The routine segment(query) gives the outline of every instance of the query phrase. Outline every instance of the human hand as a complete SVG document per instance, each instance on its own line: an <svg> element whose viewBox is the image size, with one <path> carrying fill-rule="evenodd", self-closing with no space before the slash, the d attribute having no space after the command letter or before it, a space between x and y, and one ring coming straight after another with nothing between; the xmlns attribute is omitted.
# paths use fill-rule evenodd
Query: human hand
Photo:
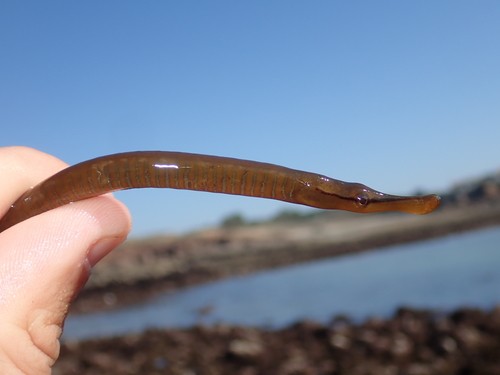
<svg viewBox="0 0 500 375"><path fill-rule="evenodd" d="M88 279L91 267L125 239L131 226L129 213L125 206L109 194L68 205L49 211L13 226L0 234L0 374L48 374L58 356L60 347L59 339L70 303ZM5 214L12 202L28 189L67 166L63 162L51 156L32 149L21 147L0 147L0 217Z"/></svg>

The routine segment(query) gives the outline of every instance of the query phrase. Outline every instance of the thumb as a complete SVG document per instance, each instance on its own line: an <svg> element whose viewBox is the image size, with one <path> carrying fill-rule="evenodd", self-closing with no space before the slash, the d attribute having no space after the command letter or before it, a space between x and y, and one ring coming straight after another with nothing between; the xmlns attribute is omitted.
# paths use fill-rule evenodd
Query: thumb
<svg viewBox="0 0 500 375"><path fill-rule="evenodd" d="M59 339L70 303L89 277L90 268L110 251L125 239L130 228L130 218L126 207L110 195L107 195L61 207L34 217L12 227L0 234L0 373L15 373L14 371L33 374L50 373L50 368L59 355Z"/></svg>

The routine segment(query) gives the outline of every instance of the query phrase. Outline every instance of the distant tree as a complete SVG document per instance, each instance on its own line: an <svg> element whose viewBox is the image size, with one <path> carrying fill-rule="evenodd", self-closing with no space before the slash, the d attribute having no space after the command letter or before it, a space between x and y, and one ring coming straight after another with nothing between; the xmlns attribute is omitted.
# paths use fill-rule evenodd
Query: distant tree
<svg viewBox="0 0 500 375"><path fill-rule="evenodd" d="M247 224L247 222L243 216L243 215L239 213L235 213L228 216L222 220L221 225L222 227L227 228L242 226Z"/></svg>
<svg viewBox="0 0 500 375"><path fill-rule="evenodd" d="M315 214L312 212L302 212L295 210L283 210L273 217L270 221L279 222L291 222L304 220L312 217Z"/></svg>

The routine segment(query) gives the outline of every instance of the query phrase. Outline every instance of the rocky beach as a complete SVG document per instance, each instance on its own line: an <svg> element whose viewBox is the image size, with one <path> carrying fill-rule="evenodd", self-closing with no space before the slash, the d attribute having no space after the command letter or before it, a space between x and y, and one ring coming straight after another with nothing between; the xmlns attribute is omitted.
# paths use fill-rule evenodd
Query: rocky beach
<svg viewBox="0 0 500 375"><path fill-rule="evenodd" d="M270 331L247 327L216 326L211 328L202 326L179 330L153 330L134 335L64 344L61 349L61 357L53 371L54 375L73 374L108 374L237 375L275 374L280 375L352 374L357 375L379 374L396 375L449 375L453 374L490 375L500 374L500 309L486 312L477 310L463 309L446 315L402 308L389 320L372 319L360 324L352 324L347 317L336 317L329 324L325 325L304 321L278 331Z"/></svg>

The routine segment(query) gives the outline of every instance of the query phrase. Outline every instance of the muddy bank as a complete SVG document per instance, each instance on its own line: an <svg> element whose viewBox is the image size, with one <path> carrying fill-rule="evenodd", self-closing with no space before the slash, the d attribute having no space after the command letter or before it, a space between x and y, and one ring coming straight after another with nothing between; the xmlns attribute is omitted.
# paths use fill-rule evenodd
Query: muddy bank
<svg viewBox="0 0 500 375"><path fill-rule="evenodd" d="M304 221L246 226L239 228L219 228L205 230L178 237L161 237L144 240L130 241L115 251L94 269L90 281L73 305L72 312L76 313L115 308L124 305L139 302L166 291L214 280L292 264L363 251L408 242L432 238L448 234L500 224L500 202L461 207L448 208L426 216L396 215L362 215L320 216Z"/></svg>
<svg viewBox="0 0 500 375"><path fill-rule="evenodd" d="M500 307L490 311L463 309L446 315L425 311L401 309L389 320L372 319L360 324L354 324L346 318L336 317L330 324L324 325L311 322L302 322L278 331L268 331L254 328L225 326L213 327L200 327L178 330L152 330L137 335L62 344L61 355L53 374L170 374L174 375L237 374L247 375L270 374L286 375L313 374L406 374L410 375L451 374L500 374Z"/></svg>

